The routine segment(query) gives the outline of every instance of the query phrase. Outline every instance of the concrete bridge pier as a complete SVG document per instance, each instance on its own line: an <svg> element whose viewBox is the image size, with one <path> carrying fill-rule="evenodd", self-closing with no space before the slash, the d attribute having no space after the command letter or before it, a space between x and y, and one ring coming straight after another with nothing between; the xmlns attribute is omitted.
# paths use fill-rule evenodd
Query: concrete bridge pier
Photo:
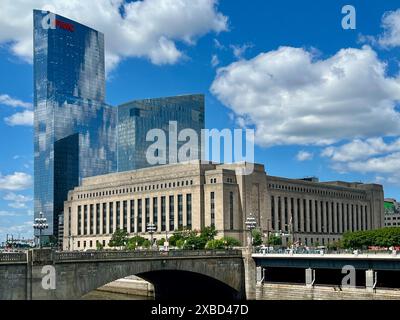
<svg viewBox="0 0 400 320"><path fill-rule="evenodd" d="M375 288L377 280L377 272L371 269L365 271L366 280L365 282L366 286L366 290L369 292L373 292Z"/></svg>
<svg viewBox="0 0 400 320"><path fill-rule="evenodd" d="M308 269L305 269L305 281L306 287L308 287L310 288L314 286L315 280L315 270L310 268L306 268Z"/></svg>
<svg viewBox="0 0 400 320"><path fill-rule="evenodd" d="M247 248L243 250L242 249L242 254L244 266L245 278L245 289L246 299L249 300L256 300L256 285L257 277L256 264L253 258L252 257L252 252L251 248Z"/></svg>

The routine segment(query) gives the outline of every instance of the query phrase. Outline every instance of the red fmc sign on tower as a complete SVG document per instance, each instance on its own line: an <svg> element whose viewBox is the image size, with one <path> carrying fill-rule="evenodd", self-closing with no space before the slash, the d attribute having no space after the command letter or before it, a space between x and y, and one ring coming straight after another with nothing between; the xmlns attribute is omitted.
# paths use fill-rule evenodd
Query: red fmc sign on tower
<svg viewBox="0 0 400 320"><path fill-rule="evenodd" d="M61 28L67 30L71 32L74 32L74 25L70 23L64 22L60 20L56 19L55 22L55 24L57 28Z"/></svg>

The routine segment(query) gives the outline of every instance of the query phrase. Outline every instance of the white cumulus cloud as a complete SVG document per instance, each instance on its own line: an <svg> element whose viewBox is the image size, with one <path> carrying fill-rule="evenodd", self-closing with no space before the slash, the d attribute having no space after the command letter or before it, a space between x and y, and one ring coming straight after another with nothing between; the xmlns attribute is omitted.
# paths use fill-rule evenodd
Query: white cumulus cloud
<svg viewBox="0 0 400 320"><path fill-rule="evenodd" d="M386 73L386 65L369 46L364 46L360 49L352 48L340 50L332 56L325 59L318 59L313 52L302 48L282 47L270 52L262 53L250 60L241 60L219 69L211 88L212 93L224 104L233 110L239 123L249 126L254 126L256 130L256 142L262 146L281 145L329 145L345 139L367 138L381 136L400 136L400 114L396 110L396 105L400 98L400 76L389 77Z"/></svg>
<svg viewBox="0 0 400 320"><path fill-rule="evenodd" d="M34 115L33 111L26 110L24 111L15 113L9 117L7 117L4 119L7 124L11 126L33 126L34 116Z"/></svg>
<svg viewBox="0 0 400 320"><path fill-rule="evenodd" d="M12 193L8 193L2 198L7 201L22 202L27 202L32 201L32 197L19 194Z"/></svg>
<svg viewBox="0 0 400 320"><path fill-rule="evenodd" d="M185 54L176 44L181 43L193 45L198 37L211 32L217 33L228 30L228 18L218 11L218 0L150 0L127 2L123 0L90 0L86 1L76 0L61 1L51 0L2 0L0 14L0 44L8 43L14 54L28 61L32 61L32 9L53 9L56 13L95 28L105 34L106 48L106 63L109 70L117 65L122 59L130 57L144 57L150 59L153 64L174 64Z"/></svg>
<svg viewBox="0 0 400 320"><path fill-rule="evenodd" d="M8 201L10 201L11 202L7 205L15 209L26 209L27 207L27 202L29 202L33 200L32 197L23 195L22 194L8 193L3 197L3 200Z"/></svg>
<svg viewBox="0 0 400 320"><path fill-rule="evenodd" d="M400 9L393 11L388 11L383 14L381 21L381 27L383 30L380 34L376 35L367 35L361 34L359 37L359 41L363 43L369 43L380 48L389 49L400 46Z"/></svg>
<svg viewBox="0 0 400 320"><path fill-rule="evenodd" d="M372 138L364 140L356 139L348 143L336 147L332 146L326 148L322 151L321 155L329 158L334 161L343 162L353 161L367 159L373 156L382 155L386 153L396 152L400 152L400 138L395 140L391 143L386 143L382 138L378 137L379 138Z"/></svg>
<svg viewBox="0 0 400 320"><path fill-rule="evenodd" d="M394 184L400 184L400 138L395 139L391 142L387 142L380 138L372 138L363 140L357 139L339 146L331 146L326 148L322 151L321 156L326 157L332 162L332 167L339 172L356 172L365 174L370 173L375 174L378 182L384 182Z"/></svg>
<svg viewBox="0 0 400 320"><path fill-rule="evenodd" d="M20 100L9 96L10 95L4 94L0 94L0 104L13 107L15 108L17 107L28 108L32 108L32 103L26 102Z"/></svg>
<svg viewBox="0 0 400 320"><path fill-rule="evenodd" d="M9 125L12 126L22 125L27 126L33 126L33 119L34 115L33 111L29 110L25 110L23 111L14 113L14 114L8 117L4 118L5 122ZM12 97L7 94L0 94L0 105L8 106L13 108L17 108L32 109L32 103L26 102Z"/></svg>
<svg viewBox="0 0 400 320"><path fill-rule="evenodd" d="M299 161L305 161L312 160L314 155L315 154L302 150L297 153L296 158Z"/></svg>
<svg viewBox="0 0 400 320"><path fill-rule="evenodd" d="M12 174L4 176L0 173L0 190L7 190L11 191L22 190L30 188L32 186L33 180L32 176L28 174L21 172L16 172Z"/></svg>

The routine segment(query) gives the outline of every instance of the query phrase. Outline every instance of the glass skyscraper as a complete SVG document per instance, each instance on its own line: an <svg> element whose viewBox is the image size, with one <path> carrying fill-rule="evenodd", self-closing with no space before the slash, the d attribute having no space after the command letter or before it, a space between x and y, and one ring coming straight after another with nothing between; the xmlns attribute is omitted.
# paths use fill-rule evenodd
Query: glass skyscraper
<svg viewBox="0 0 400 320"><path fill-rule="evenodd" d="M34 10L34 167L34 212L36 218L42 211L49 224L49 228L43 234L57 236L58 216L63 212L63 203L66 199L68 191L79 184L82 178L116 171L116 109L105 104L104 37L102 33L61 16L46 12Z"/></svg>
<svg viewBox="0 0 400 320"><path fill-rule="evenodd" d="M204 95L191 95L134 101L113 108L105 103L105 74L104 37L102 33L64 17L47 12L34 10L34 202L34 211L35 219L42 212L47 219L50 228L42 233L46 236L58 236L58 220L63 213L64 201L67 200L68 191L79 185L83 178L115 172L142 168L150 166L146 158L146 152L151 143L146 141L146 133L152 129L163 129L168 137L169 121L176 121L178 132L183 129L193 129L199 137L204 125ZM178 148L185 142L178 142Z"/></svg>
<svg viewBox="0 0 400 320"><path fill-rule="evenodd" d="M191 160L200 159L200 147L201 129L204 129L204 95L199 94L195 95L186 95L162 98L138 100L134 101L118 106L117 134L118 136L118 172L138 169L152 166L146 157L147 150L155 141L146 141L146 136L149 131L153 129L160 129L164 131L166 139L166 155L167 163L176 163L178 159L175 161L170 161L169 153L171 140L169 142L169 126L171 122L176 122L176 127L173 128L178 136L183 129L191 129L195 131L198 137L197 150L190 156ZM177 151L187 141L177 141Z"/></svg>

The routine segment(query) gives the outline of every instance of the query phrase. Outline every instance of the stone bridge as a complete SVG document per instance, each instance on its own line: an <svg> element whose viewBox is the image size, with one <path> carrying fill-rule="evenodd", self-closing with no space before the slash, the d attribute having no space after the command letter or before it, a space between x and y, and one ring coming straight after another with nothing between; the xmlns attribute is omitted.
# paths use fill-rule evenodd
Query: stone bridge
<svg viewBox="0 0 400 320"><path fill-rule="evenodd" d="M171 251L167 252L147 251L58 252L46 249L39 250L35 249L24 253L6 253L0 254L0 299L4 300L19 299L25 300L40 299L78 299L87 293L115 280L132 275L138 276L152 283L155 288L156 299L173 300L211 299L216 296L228 299L242 299L246 298L245 270L246 260L241 251L231 250ZM49 278L54 273L55 288L45 289L42 283L44 278L47 284L53 283ZM255 277L255 268L251 275Z"/></svg>

